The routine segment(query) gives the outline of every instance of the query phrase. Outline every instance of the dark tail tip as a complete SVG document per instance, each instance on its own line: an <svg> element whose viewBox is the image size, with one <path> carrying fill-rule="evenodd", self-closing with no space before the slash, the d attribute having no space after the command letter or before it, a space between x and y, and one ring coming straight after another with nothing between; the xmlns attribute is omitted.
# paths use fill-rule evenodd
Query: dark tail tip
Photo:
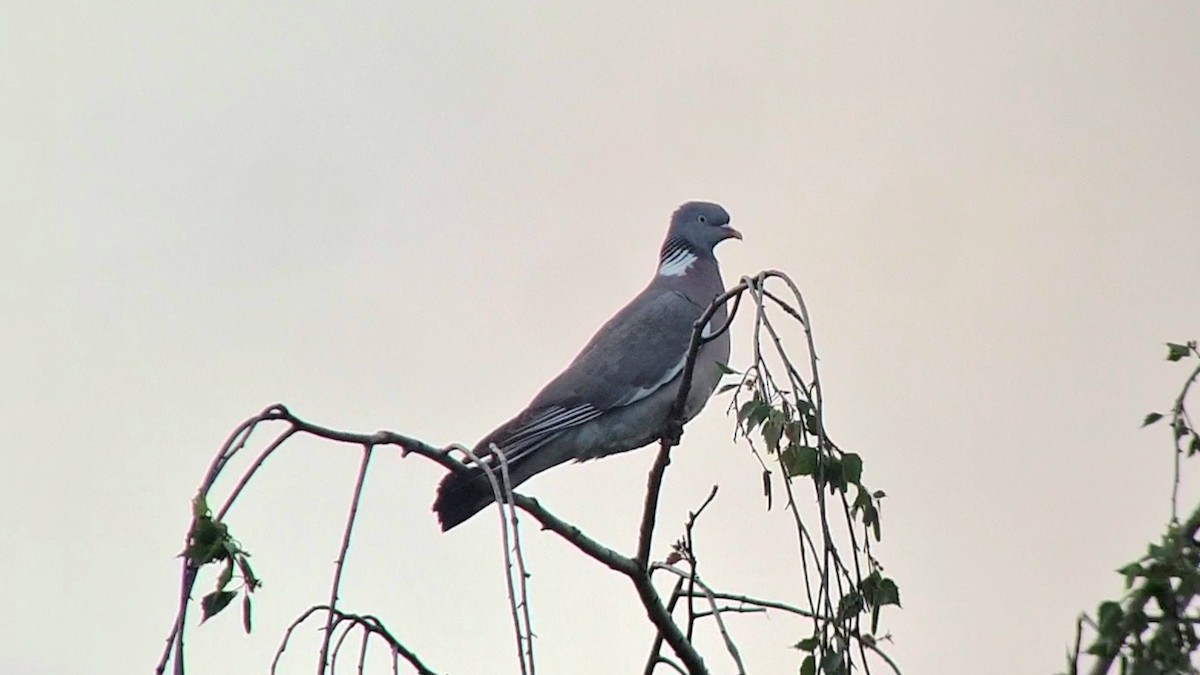
<svg viewBox="0 0 1200 675"><path fill-rule="evenodd" d="M437 514L442 530L446 531L462 523L495 501L489 481L483 471L477 469L469 469L463 473L450 473L439 484L433 509Z"/></svg>

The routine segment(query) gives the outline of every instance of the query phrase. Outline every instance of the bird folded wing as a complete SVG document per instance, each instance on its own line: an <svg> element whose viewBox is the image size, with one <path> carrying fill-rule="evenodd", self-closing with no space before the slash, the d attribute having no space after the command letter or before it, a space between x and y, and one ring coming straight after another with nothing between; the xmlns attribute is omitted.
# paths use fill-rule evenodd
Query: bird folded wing
<svg viewBox="0 0 1200 675"><path fill-rule="evenodd" d="M537 395L526 410L480 443L486 452L492 443L502 449L507 462L514 462L536 450L563 432L596 419L609 411L641 401L675 380L684 367L693 324L703 311L676 291L656 289L652 284L604 325L570 365Z"/></svg>
<svg viewBox="0 0 1200 675"><path fill-rule="evenodd" d="M530 410L552 406L571 407L588 404L601 412L633 404L649 396L674 380L683 368L692 327L703 311L678 292L658 289L652 284L604 325L569 366L537 395L530 406Z"/></svg>

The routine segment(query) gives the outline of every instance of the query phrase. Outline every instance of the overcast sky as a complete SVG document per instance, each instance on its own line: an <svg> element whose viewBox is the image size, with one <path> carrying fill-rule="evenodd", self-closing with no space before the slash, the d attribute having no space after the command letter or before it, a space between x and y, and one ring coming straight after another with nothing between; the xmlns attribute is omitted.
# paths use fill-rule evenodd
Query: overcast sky
<svg viewBox="0 0 1200 675"><path fill-rule="evenodd" d="M0 338L0 524L10 544L0 563L0 672L42 675L150 672L172 620L189 500L219 443L237 422L278 400L312 421L358 431L392 428L436 443L473 442L520 408L651 275L669 213L689 198L722 202L746 238L718 249L727 280L773 267L793 275L812 311L833 435L866 461L865 481L887 492L879 557L900 586L905 609L884 613L890 653L908 673L1049 673L1062 668L1076 613L1122 591L1114 569L1140 555L1169 515L1170 452L1166 428L1137 429L1144 413L1170 405L1185 370L1163 361L1165 341L1200 337L1200 6L1193 2L1129 3L604 3L175 3L5 2L0 10ZM347 609L377 614L436 670L457 673L515 672L496 526L490 515L443 535L428 510L441 471L427 462L381 452L369 477L343 594ZM300 440L272 459L229 517L264 581L250 638L233 615L190 630L191 673L265 672L285 625L325 595L359 455L353 449ZM716 403L690 426L668 476L655 555L662 558L686 516L717 482L722 489L698 532L705 576L718 588L802 599L785 512L764 513L757 465ZM532 526L525 531L540 667L546 673L639 673L652 634L628 584ZM549 471L525 489L602 541L631 551L651 450ZM729 619L752 673L795 672L808 626L781 615ZM317 632L308 629L284 661L286 672L312 672ZM734 366L748 362L746 322L734 325ZM732 670L715 640L704 639L714 673Z"/></svg>

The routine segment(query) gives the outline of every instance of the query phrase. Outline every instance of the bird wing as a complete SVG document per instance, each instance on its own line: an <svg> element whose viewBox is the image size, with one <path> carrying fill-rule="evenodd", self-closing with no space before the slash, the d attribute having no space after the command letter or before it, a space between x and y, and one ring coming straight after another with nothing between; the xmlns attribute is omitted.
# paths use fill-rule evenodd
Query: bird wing
<svg viewBox="0 0 1200 675"><path fill-rule="evenodd" d="M564 371L542 389L525 411L480 442L484 452L494 443L503 449L507 461L515 461L537 449L562 432L599 418L609 411L638 402L672 382L682 372L693 325L704 310L677 291L658 289L651 285L603 325L579 354Z"/></svg>

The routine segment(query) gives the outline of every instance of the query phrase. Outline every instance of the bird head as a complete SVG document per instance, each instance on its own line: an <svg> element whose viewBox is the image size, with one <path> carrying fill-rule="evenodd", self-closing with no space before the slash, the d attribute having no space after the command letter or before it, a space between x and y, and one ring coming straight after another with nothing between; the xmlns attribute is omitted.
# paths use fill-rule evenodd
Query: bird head
<svg viewBox="0 0 1200 675"><path fill-rule="evenodd" d="M730 216L723 207L715 203L694 201L683 204L673 213L667 238L683 240L696 251L711 252L715 245L728 238L742 239L742 234L730 226Z"/></svg>

